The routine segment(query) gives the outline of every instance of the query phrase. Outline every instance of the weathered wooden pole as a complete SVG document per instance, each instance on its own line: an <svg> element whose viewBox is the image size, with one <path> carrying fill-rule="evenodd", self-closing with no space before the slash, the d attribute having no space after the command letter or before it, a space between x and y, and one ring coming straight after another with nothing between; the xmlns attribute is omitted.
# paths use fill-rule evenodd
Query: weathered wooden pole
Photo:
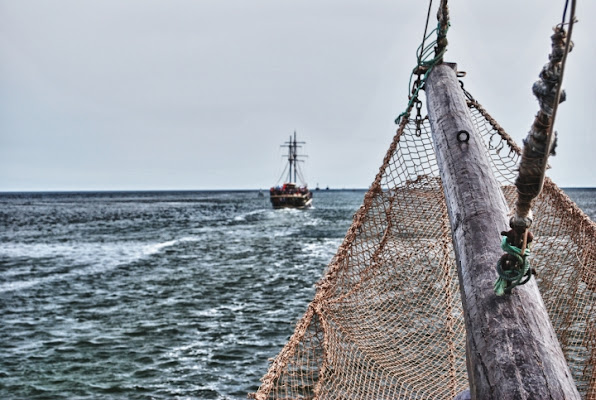
<svg viewBox="0 0 596 400"><path fill-rule="evenodd" d="M505 296L496 296L492 287L498 275L494 267L502 254L500 232L508 229L508 208L499 185L492 172L485 148L472 122L453 64L441 64L434 67L425 84L428 110L436 153L446 199L458 269L467 335L467 365L471 398L480 400L527 399L576 399L580 398L534 279Z"/></svg>

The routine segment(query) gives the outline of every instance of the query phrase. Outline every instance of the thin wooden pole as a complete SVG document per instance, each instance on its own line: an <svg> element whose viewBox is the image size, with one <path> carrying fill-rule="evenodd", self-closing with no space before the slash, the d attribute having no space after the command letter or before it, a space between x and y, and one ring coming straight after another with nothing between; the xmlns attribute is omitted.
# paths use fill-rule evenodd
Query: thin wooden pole
<svg viewBox="0 0 596 400"><path fill-rule="evenodd" d="M534 279L518 288L511 294L499 297L494 294L493 285L497 278L496 263L502 253L500 232L508 229L507 215L508 209L502 191L491 170L485 147L475 129L462 91L458 83L454 64L442 64L434 67L425 84L429 117L449 215L460 283L466 329L468 374L472 399L484 400L521 399L580 399Z"/></svg>

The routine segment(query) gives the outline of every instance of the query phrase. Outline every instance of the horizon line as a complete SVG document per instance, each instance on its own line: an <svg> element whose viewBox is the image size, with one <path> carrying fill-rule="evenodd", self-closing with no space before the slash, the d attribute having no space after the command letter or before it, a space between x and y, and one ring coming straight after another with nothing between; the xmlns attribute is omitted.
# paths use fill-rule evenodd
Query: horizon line
<svg viewBox="0 0 596 400"><path fill-rule="evenodd" d="M16 190L0 190L0 194L19 193L103 193L127 192L131 193L138 192L250 192L269 191L269 189L256 188L249 188L233 189L230 188L226 189L38 189ZM336 188L325 187L327 188L311 189L311 191L315 192L350 190L360 190L365 191L369 188L348 187Z"/></svg>
<svg viewBox="0 0 596 400"><path fill-rule="evenodd" d="M223 189L36 189L14 190L6 190L0 189L0 194L33 193L106 193L127 192L131 193L138 192L223 192L252 192L267 191L270 189L256 188L227 188ZM369 188L347 187L335 188L327 187L325 188L311 189L312 192L338 191L347 190L365 191ZM559 186L562 190L569 189L596 189L596 186L566 186L568 187Z"/></svg>

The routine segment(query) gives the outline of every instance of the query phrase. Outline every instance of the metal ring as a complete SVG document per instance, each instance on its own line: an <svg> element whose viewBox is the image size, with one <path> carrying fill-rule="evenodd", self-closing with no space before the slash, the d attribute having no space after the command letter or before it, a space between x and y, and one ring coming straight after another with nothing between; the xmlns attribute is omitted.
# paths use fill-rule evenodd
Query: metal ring
<svg viewBox="0 0 596 400"><path fill-rule="evenodd" d="M465 130L460 130L457 134L457 140L462 143L468 142L470 137L470 134ZM462 138L462 135L466 135L464 136Z"/></svg>

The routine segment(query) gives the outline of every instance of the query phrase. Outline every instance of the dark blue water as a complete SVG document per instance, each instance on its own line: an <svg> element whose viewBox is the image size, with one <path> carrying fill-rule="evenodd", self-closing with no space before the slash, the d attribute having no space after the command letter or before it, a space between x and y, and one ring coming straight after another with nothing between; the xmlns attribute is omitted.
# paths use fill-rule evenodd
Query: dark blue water
<svg viewBox="0 0 596 400"><path fill-rule="evenodd" d="M316 191L314 210L272 210L266 197L257 197L257 192L189 192L0 194L0 399L242 399L255 390L269 365L268 358L275 356L286 342L314 294L314 286L340 244L364 195L363 191ZM596 190L570 190L566 191L594 220L596 216Z"/></svg>
<svg viewBox="0 0 596 400"><path fill-rule="evenodd" d="M591 220L596 222L596 188L567 188L563 191L581 208L583 212L589 216Z"/></svg>
<svg viewBox="0 0 596 400"><path fill-rule="evenodd" d="M316 191L313 210L272 210L267 197L258 197L256 192L207 192L0 194L0 399L151 398L239 399L256 390L269 364L267 359L275 356L286 342L314 294L314 286L340 244L364 195L363 191Z"/></svg>

